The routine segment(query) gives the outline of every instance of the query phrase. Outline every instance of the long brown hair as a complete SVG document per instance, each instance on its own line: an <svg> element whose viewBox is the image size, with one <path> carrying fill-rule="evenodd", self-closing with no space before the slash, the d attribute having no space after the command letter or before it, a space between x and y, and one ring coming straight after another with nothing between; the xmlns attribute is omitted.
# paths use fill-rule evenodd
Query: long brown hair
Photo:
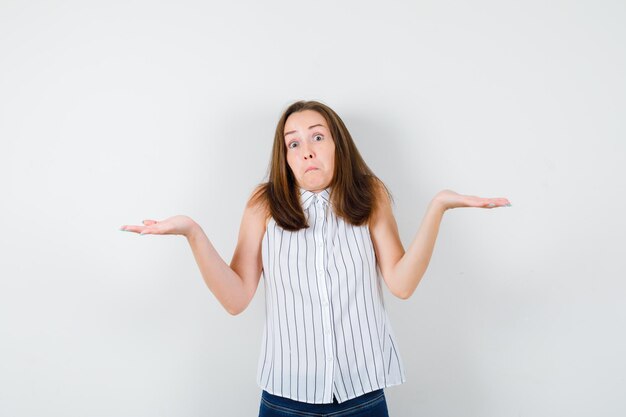
<svg viewBox="0 0 626 417"><path fill-rule="evenodd" d="M391 198L389 191L381 180L374 175L361 156L348 130L340 117L330 107L317 101L298 101L288 106L278 121L275 133L271 160L268 168L269 177L267 182L260 184L251 199L251 203L262 203L279 226L286 230L294 231L309 227L301 205L298 187L292 171L287 162L284 129L287 118L293 113L308 110L316 111L326 120L335 143L335 170L330 184L331 188L330 200L336 215L356 226L362 225L368 221L375 207L378 190L383 190Z"/></svg>

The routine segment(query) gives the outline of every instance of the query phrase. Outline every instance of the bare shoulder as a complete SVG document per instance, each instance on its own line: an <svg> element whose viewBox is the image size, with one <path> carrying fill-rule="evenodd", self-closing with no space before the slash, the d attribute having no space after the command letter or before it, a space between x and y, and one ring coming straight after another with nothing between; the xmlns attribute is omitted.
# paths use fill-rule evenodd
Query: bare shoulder
<svg viewBox="0 0 626 417"><path fill-rule="evenodd" d="M392 200L389 191L381 180L377 179L374 182L375 199L373 203L372 213L369 220L370 227L381 219L388 215L392 213Z"/></svg>
<svg viewBox="0 0 626 417"><path fill-rule="evenodd" d="M391 203L391 199L389 190L386 186L381 180L377 179L374 182L374 188L376 192L377 202L378 203Z"/></svg>
<svg viewBox="0 0 626 417"><path fill-rule="evenodd" d="M256 224L263 225L263 231L266 227L271 217L268 204L265 196L263 192L264 188L263 183L255 187L250 196L246 204L246 216L250 217Z"/></svg>

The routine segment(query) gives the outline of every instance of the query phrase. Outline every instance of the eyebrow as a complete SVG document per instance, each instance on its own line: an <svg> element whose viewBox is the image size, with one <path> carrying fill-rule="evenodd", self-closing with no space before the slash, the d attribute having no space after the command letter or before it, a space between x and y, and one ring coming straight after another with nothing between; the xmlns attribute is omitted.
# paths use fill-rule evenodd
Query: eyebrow
<svg viewBox="0 0 626 417"><path fill-rule="evenodd" d="M311 129L315 127L325 127L321 124L316 124L309 127L309 129ZM294 130L292 131L287 132L283 135L286 137L288 135L296 132L296 130Z"/></svg>

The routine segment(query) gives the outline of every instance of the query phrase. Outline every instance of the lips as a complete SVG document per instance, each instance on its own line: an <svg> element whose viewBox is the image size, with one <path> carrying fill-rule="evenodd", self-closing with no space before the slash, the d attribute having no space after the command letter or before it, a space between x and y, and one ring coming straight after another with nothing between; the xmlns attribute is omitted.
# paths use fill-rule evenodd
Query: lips
<svg viewBox="0 0 626 417"><path fill-rule="evenodd" d="M305 172L305 173L310 171L312 170L316 170L319 168L313 167L308 167Z"/></svg>

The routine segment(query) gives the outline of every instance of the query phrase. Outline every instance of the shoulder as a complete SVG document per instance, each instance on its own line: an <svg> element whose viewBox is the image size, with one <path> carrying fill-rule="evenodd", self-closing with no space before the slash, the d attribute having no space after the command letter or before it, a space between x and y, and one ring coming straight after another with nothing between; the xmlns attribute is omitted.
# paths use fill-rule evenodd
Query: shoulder
<svg viewBox="0 0 626 417"><path fill-rule="evenodd" d="M372 210L369 221L370 226L375 223L382 217L388 216L392 211L392 205L393 201L390 192L383 182L379 178L374 178L373 183L373 194L374 196L372 204Z"/></svg>
<svg viewBox="0 0 626 417"><path fill-rule="evenodd" d="M247 201L245 210L246 214L256 220L256 222L263 224L265 229L271 218L266 189L267 189L267 183L258 185L254 188Z"/></svg>

